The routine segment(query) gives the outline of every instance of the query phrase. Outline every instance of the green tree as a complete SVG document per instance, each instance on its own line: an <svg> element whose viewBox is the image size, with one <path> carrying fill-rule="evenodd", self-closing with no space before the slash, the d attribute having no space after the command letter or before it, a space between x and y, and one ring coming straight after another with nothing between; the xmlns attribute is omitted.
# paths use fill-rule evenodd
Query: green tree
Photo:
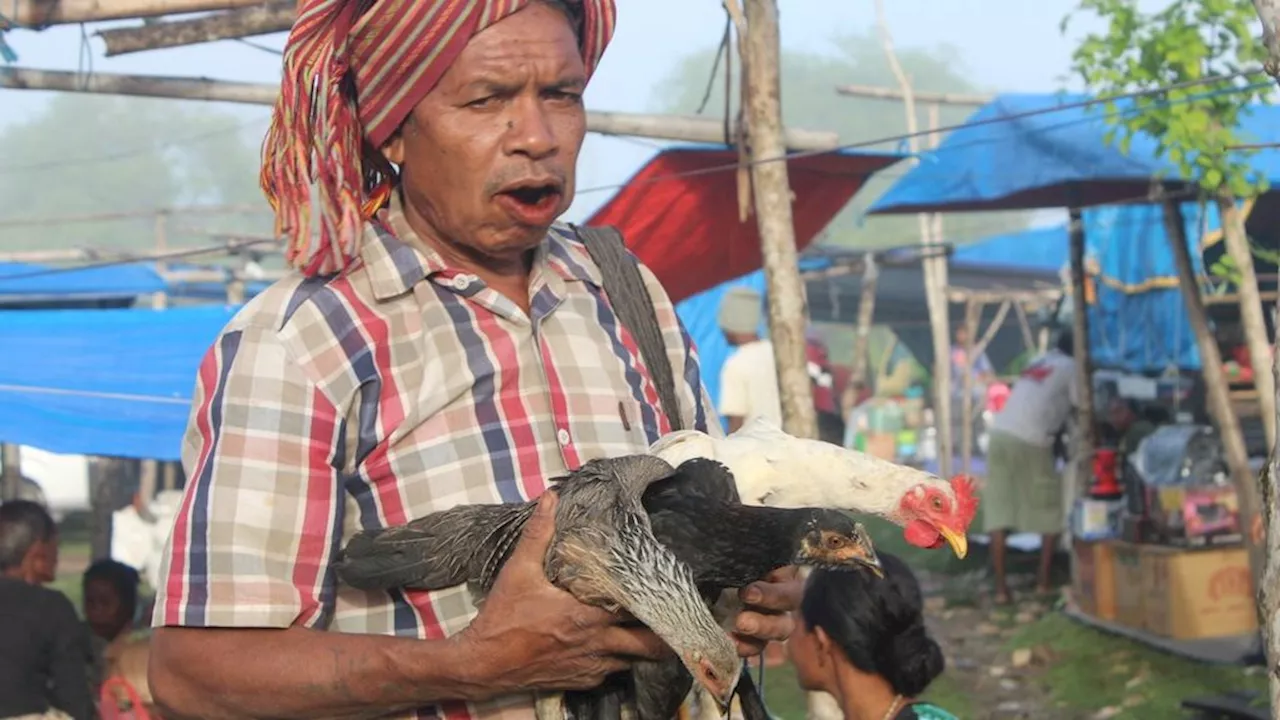
<svg viewBox="0 0 1280 720"><path fill-rule="evenodd" d="M208 235L184 233L181 227L193 225L229 231L270 231L269 209L257 188L257 152L252 133L260 137L266 120L248 122L202 103L60 93L41 112L26 121L9 125L0 134L0 220L61 217L170 208L201 204L257 204L263 207L262 215L221 218L198 216L174 218L166 234L169 243L211 243ZM154 220L146 219L26 225L4 230L5 249L116 248L147 249L155 244Z"/></svg>
<svg viewBox="0 0 1280 720"><path fill-rule="evenodd" d="M782 57L783 117L786 125L838 132L843 142L867 141L906 133L906 120L901 103L837 95L837 85L852 84L898 87L873 34L854 34L835 37L840 54L834 57L805 52L784 51ZM877 173L827 228L827 236L818 241L847 247L878 248L916 244L920 239L916 217L863 217L866 209L907 171L905 162ZM717 50L712 47L686 55L659 85L653 103L658 112L690 114L700 109ZM920 92L980 93L984 91L967 80L962 60L952 47L944 47L935 50L901 49L898 58ZM948 215L943 225L948 241L962 242L1027 227L1028 213L968 213ZM722 117L724 113L724 62L720 62L703 115ZM963 123L974 108L943 107L938 114L941 126ZM929 127L926 107L918 106L920 128ZM881 150L905 150L905 145L890 143L877 146ZM734 84L738 81L740 70L735 61L733 68ZM731 111L737 112L736 88Z"/></svg>
<svg viewBox="0 0 1280 720"><path fill-rule="evenodd" d="M1074 15L1091 12L1106 23L1105 31L1086 35L1072 57L1072 69L1092 92L1102 96L1147 91L1194 82L1195 86L1150 93L1131 100L1132 107L1120 112L1115 101L1104 103L1112 127L1108 142L1115 138L1126 151L1134 134L1143 133L1157 140L1157 152L1177 167L1182 178L1199 184L1204 191L1213 195L1250 196L1266 188L1266 178L1251 168L1248 151L1230 151L1242 142L1237 130L1241 113L1251 104L1268 100L1272 86L1258 82L1264 76L1239 76L1241 69L1256 65L1265 57L1265 48L1254 36L1252 24L1256 16L1250 0L1176 0L1160 12L1140 13L1136 0L1083 0L1075 13L1062 20L1064 33Z"/></svg>

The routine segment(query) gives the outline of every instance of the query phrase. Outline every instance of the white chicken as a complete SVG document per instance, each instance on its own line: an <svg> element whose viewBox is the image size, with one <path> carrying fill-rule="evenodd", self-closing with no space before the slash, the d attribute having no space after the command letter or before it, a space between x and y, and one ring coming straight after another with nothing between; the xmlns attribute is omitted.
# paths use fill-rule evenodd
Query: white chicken
<svg viewBox="0 0 1280 720"><path fill-rule="evenodd" d="M793 437L766 420L756 418L722 439L697 431L677 431L660 438L648 450L675 466L694 457L715 459L731 470L743 503L779 507L822 507L878 516L904 528L904 537L911 545L931 549L941 547L945 541L960 559L967 554L967 530L979 504L971 480L963 475L947 480L934 475L825 442Z"/></svg>

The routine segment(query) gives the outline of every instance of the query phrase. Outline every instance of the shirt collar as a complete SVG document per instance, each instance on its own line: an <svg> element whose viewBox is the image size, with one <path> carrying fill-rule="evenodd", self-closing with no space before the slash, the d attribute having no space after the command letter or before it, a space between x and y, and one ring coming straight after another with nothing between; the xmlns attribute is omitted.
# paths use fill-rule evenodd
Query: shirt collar
<svg viewBox="0 0 1280 720"><path fill-rule="evenodd" d="M407 293L420 281L440 274L451 276L459 271L449 267L439 253L422 243L404 215L398 192L393 192L388 206L366 225L361 259L367 271L375 298L382 301ZM587 282L599 287L603 284L600 271L571 227L555 224L535 252L534 275L539 268L552 271L567 281Z"/></svg>

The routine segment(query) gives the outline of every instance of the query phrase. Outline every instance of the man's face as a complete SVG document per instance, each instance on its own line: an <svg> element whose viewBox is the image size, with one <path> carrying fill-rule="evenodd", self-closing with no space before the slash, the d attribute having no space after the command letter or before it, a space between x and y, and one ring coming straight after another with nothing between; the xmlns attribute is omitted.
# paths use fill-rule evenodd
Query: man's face
<svg viewBox="0 0 1280 720"><path fill-rule="evenodd" d="M384 149L389 160L400 166L407 215L426 240L477 260L488 258L511 260L539 244L551 223L573 202L575 164L585 133L585 110L581 99L587 77L573 30L563 13L541 3L534 3L477 33L433 90L414 109L399 132Z"/></svg>
<svg viewBox="0 0 1280 720"><path fill-rule="evenodd" d="M956 345L962 347L968 342L968 331L962 327L956 329L954 335Z"/></svg>

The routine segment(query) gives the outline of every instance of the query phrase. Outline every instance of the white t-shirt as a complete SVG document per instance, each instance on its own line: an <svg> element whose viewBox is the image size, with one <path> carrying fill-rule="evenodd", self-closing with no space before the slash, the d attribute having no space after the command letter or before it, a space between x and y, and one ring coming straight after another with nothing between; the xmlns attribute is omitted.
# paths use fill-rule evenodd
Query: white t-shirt
<svg viewBox="0 0 1280 720"><path fill-rule="evenodd" d="M1033 360L1023 371L1013 386L1003 409L993 419L992 430L1003 432L1038 446L1051 446L1056 433L1062 428L1073 406L1077 404L1078 388L1074 359L1055 349Z"/></svg>
<svg viewBox="0 0 1280 720"><path fill-rule="evenodd" d="M771 342L767 340L757 340L741 346L726 359L721 371L719 411L722 416L739 416L747 423L756 417L763 417L781 427L782 420L775 359Z"/></svg>

